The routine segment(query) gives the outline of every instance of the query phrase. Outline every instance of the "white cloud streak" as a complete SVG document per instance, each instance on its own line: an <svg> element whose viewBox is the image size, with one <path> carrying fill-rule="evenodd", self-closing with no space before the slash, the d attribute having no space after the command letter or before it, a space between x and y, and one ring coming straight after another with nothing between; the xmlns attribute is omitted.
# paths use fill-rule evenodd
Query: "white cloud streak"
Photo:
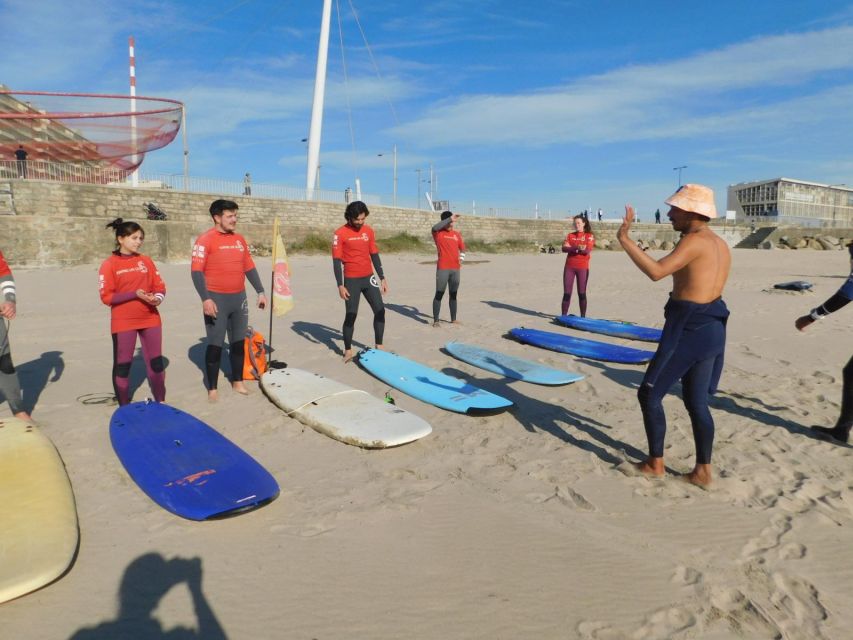
<svg viewBox="0 0 853 640"><path fill-rule="evenodd" d="M497 144L543 146L558 143L594 144L689 136L714 131L734 132L757 126L765 128L792 120L816 122L842 114L843 100L850 100L850 87L841 86L768 105L753 95L756 89L788 89L795 86L804 94L809 89L799 87L817 76L853 70L853 27L840 27L821 31L765 37L672 62L632 66L580 80L530 95L475 95L435 106L422 118L397 128L397 134L431 146ZM738 97L738 92L749 92L758 105L754 108L720 106Z"/></svg>

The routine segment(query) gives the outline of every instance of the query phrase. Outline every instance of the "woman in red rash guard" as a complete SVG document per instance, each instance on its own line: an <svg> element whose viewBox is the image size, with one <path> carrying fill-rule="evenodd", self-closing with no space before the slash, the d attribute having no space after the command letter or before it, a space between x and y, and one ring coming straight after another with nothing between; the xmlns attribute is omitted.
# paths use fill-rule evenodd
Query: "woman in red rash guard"
<svg viewBox="0 0 853 640"><path fill-rule="evenodd" d="M577 279L578 297L581 317L586 317L587 303L586 291L589 273L590 254L594 246L594 239L588 219L584 216L578 215L572 219L576 230L568 234L562 246L562 251L567 254L563 277L564 291L561 308L561 314L565 316L568 312L572 294L574 280Z"/></svg>
<svg viewBox="0 0 853 640"><path fill-rule="evenodd" d="M102 263L99 272L99 291L102 302L111 307L111 330L113 345L113 384L119 405L129 404L129 376L137 335L140 341L150 387L155 401L165 402L165 362L162 355L162 322L157 308L163 301L166 291L165 285L153 261L149 257L138 253L144 240L144 232L139 224L118 218L105 227L115 229L117 248L109 258Z"/></svg>

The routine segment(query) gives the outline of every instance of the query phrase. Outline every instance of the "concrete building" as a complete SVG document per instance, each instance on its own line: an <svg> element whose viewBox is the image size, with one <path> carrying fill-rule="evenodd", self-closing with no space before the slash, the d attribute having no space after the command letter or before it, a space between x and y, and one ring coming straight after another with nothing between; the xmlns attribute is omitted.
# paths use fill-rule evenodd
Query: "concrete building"
<svg viewBox="0 0 853 640"><path fill-rule="evenodd" d="M727 210L736 212L736 222L781 225L787 224L805 226L828 226L853 227L853 189L845 185L829 185L786 178L782 178L729 185L727 192Z"/></svg>

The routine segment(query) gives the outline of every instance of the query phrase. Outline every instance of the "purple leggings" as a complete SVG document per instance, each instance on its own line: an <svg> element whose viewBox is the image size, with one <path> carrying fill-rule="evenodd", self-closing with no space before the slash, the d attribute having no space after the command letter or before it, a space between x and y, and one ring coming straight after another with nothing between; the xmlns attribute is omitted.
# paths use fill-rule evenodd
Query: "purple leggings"
<svg viewBox="0 0 853 640"><path fill-rule="evenodd" d="M113 346L113 383L116 396L120 405L125 405L130 402L129 393L129 377L133 355L136 344L136 338L138 333L146 368L147 376L152 393L156 402L164 402L166 393L165 388L165 362L162 356L162 326L157 326L144 329L126 331L112 334Z"/></svg>
<svg viewBox="0 0 853 640"><path fill-rule="evenodd" d="M564 294L562 299L561 314L565 316L568 312L572 294L574 280L577 279L578 296L581 316L586 317L587 301L586 292L589 273L589 269L579 269L567 266L564 270L563 285L564 283Z"/></svg>

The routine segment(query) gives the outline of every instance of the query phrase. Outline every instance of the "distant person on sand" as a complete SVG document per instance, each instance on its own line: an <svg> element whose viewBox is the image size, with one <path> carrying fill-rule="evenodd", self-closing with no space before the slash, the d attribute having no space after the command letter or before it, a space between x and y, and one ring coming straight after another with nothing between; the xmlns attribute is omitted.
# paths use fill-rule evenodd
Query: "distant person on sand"
<svg viewBox="0 0 853 640"><path fill-rule="evenodd" d="M113 346L113 364L112 373L113 385L119 405L129 404L129 377L138 335L152 396L156 402L165 402L165 363L162 353L162 323L158 308L165 298L166 287L152 259L139 253L146 234L138 223L118 218L105 226L115 231L116 247L111 256L102 263L99 272L99 292L102 302L111 308L111 331Z"/></svg>
<svg viewBox="0 0 853 640"><path fill-rule="evenodd" d="M9 336L10 323L16 316L16 287L12 273L0 250L0 396L0 400L5 399L15 417L24 420L30 421L31 417L23 405L23 396L11 355Z"/></svg>
<svg viewBox="0 0 853 640"><path fill-rule="evenodd" d="M244 184L244 189L243 196L251 196L252 192L252 181L251 176L249 172L245 173L243 182Z"/></svg>
<svg viewBox="0 0 853 640"><path fill-rule="evenodd" d="M658 261L644 252L628 237L635 211L631 205L626 205L626 214L617 236L622 247L639 269L654 281L673 275L673 288L664 310L665 324L659 346L645 374L638 393L648 440L649 454L647 460L637 464L637 469L646 475L663 476L665 472L663 453L666 423L662 400L670 388L681 379L684 402L690 416L696 449L696 466L686 477L692 483L706 487L712 480L711 458L714 435L714 423L708 405L709 395L715 393L722 370L726 335L726 324L729 312L721 297L729 273L731 258L727 244L708 227L709 220L717 217L712 189L698 184L684 184L666 202L671 208L667 214L675 230L682 233L676 249Z"/></svg>
<svg viewBox="0 0 853 640"><path fill-rule="evenodd" d="M574 216L573 221L575 231L568 233L562 247L562 252L567 254L563 276L563 284L564 292L561 305L561 314L565 316L568 312L573 291L574 282L577 281L578 297L581 318L585 317L587 309L587 298L586 294L589 272L590 254L593 249L595 241L588 218L582 214Z"/></svg>
<svg viewBox="0 0 853 640"><path fill-rule="evenodd" d="M655 213L655 223L658 224L661 222L661 218L660 209L658 208Z"/></svg>
<svg viewBox="0 0 853 640"><path fill-rule="evenodd" d="M27 162L28 153L21 144L15 152L16 162L17 165L19 178L25 179L28 177Z"/></svg>
<svg viewBox="0 0 853 640"><path fill-rule="evenodd" d="M841 411L834 427L813 426L815 430L841 442L848 442L851 429L853 425L853 358L852 356L842 370L843 379ZM840 289L821 305L812 309L810 313L796 319L795 325L798 330L803 331L812 324L847 305L853 298L853 242L848 247L851 257L851 272L847 279Z"/></svg>
<svg viewBox="0 0 853 640"><path fill-rule="evenodd" d="M205 356L205 368L209 401L214 402L218 399L218 378L223 345L227 332L231 370L231 382L233 390L244 395L249 394L243 381L245 342L248 326L248 305L245 289L245 279L249 282L258 294L257 305L262 310L267 304L265 292L245 238L235 232L238 219L238 205L232 201L219 199L213 202L209 209L214 226L197 238L192 250L191 271L193 283L201 299L207 340Z"/></svg>
<svg viewBox="0 0 853 640"><path fill-rule="evenodd" d="M346 206L345 212L346 224L335 231L332 244L333 267L340 298L345 301L345 317L342 330L344 345L344 362L349 362L352 358L352 340L361 294L366 298L374 314L373 325L376 349L384 349L383 342L385 322L385 311L382 296L388 292L388 286L383 270L373 230L365 221L370 212L363 201L355 201Z"/></svg>
<svg viewBox="0 0 853 640"><path fill-rule="evenodd" d="M461 273L461 263L464 259L465 246L462 236L454 227L461 214L444 211L441 215L441 219L432 228L432 234L436 247L438 256L437 263L435 295L433 301L433 325L438 328L441 302L446 289L449 285L449 304L451 323L457 323L457 294L460 283Z"/></svg>

